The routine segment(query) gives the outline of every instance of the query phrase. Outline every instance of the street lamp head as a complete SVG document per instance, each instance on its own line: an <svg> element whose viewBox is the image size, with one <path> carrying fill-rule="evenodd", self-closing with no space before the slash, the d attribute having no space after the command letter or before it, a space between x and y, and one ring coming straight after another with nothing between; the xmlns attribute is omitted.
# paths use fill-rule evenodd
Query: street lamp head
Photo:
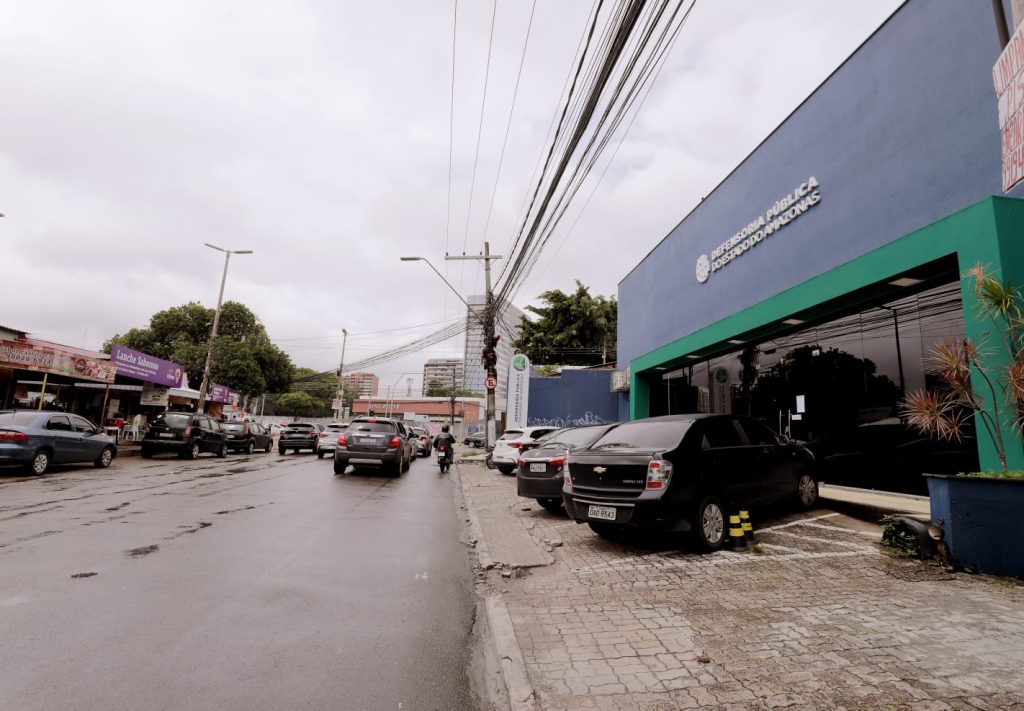
<svg viewBox="0 0 1024 711"><path fill-rule="evenodd" d="M417 261L424 260L424 258L423 257L415 256L402 256L401 258L400 256L400 261Z"/></svg>

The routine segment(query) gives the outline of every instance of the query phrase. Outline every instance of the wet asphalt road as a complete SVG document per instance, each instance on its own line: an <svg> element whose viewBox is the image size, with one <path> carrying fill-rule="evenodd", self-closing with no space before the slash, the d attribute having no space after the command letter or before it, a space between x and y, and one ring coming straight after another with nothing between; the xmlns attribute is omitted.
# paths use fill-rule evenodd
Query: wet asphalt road
<svg viewBox="0 0 1024 711"><path fill-rule="evenodd" d="M474 709L467 672L474 612L472 578L451 482L429 459L417 460L399 480L376 474L333 476L330 459L273 453L219 459L206 455L197 460L120 458L111 469L61 468L35 480L0 469L0 709Z"/></svg>

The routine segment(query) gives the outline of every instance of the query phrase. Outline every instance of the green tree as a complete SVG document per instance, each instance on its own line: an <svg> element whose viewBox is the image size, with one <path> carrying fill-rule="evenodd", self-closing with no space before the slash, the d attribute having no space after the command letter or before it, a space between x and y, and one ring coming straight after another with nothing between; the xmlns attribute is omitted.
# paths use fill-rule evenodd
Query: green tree
<svg viewBox="0 0 1024 711"><path fill-rule="evenodd" d="M263 325L251 310L240 303L230 301L223 303L211 370L211 380L249 396L269 392L280 392L287 388L292 376L293 366L288 355L272 344ZM201 385L209 337L215 312L194 301L183 305L169 308L152 315L148 327L131 329L125 333L113 336L103 347L106 352L116 343L183 365L189 376L189 385L197 389Z"/></svg>
<svg viewBox="0 0 1024 711"><path fill-rule="evenodd" d="M323 416L327 414L323 405L306 392L290 392L280 396L277 400L276 409L279 414L302 417L312 417Z"/></svg>
<svg viewBox="0 0 1024 711"><path fill-rule="evenodd" d="M424 397L448 397L451 393L451 388L440 381L435 379L429 382L424 392Z"/></svg>
<svg viewBox="0 0 1024 711"><path fill-rule="evenodd" d="M539 296L544 306L526 306L527 310L539 316L538 320L522 319L519 328L519 338L511 345L524 353L536 364L595 365L615 359L617 331L617 301L603 296L591 296L587 287L577 280L575 292L567 294L559 290L546 291Z"/></svg>

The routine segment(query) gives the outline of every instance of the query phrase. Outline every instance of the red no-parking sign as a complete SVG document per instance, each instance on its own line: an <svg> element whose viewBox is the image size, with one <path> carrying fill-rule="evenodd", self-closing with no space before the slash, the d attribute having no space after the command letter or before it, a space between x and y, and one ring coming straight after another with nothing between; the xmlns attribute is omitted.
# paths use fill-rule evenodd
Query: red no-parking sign
<svg viewBox="0 0 1024 711"><path fill-rule="evenodd" d="M497 377L488 375L485 380L485 386L487 390L495 390L497 385Z"/></svg>

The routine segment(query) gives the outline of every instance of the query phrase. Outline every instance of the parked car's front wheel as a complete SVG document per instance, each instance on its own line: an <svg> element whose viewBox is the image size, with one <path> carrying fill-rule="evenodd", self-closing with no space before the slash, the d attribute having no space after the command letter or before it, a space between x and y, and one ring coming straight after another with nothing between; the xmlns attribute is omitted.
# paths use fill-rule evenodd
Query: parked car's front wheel
<svg viewBox="0 0 1024 711"><path fill-rule="evenodd" d="M701 500L697 507L693 530L695 534L697 543L703 550L712 551L719 549L722 545L725 537L726 525L726 518L719 499L713 496L707 496Z"/></svg>
<svg viewBox="0 0 1024 711"><path fill-rule="evenodd" d="M814 475L807 471L803 471L800 476L797 483L797 494L800 506L806 509L811 509L817 504L818 498L818 484Z"/></svg>
<svg viewBox="0 0 1024 711"><path fill-rule="evenodd" d="M94 463L97 468L105 468L109 467L113 459L113 449L110 447L105 447L98 458Z"/></svg>
<svg viewBox="0 0 1024 711"><path fill-rule="evenodd" d="M45 450L39 450L34 455L31 461L24 466L29 473L39 476L43 475L48 469L50 461L50 454Z"/></svg>
<svg viewBox="0 0 1024 711"><path fill-rule="evenodd" d="M318 449L316 453L318 458L318 459L322 459L324 457L324 453L323 451Z"/></svg>
<svg viewBox="0 0 1024 711"><path fill-rule="evenodd" d="M153 455L152 451L143 446L141 449L140 454L143 459L150 459Z"/></svg>
<svg viewBox="0 0 1024 711"><path fill-rule="evenodd" d="M283 447L279 447L278 449L279 455L283 456L284 455L286 454L286 449Z"/></svg>
<svg viewBox="0 0 1024 711"><path fill-rule="evenodd" d="M250 455L254 453L255 449L255 445L254 440L250 439L247 445L246 449L246 453Z"/></svg>
<svg viewBox="0 0 1024 711"><path fill-rule="evenodd" d="M219 458L226 458L228 451L227 444L223 442L219 449L217 450L216 455Z"/></svg>

